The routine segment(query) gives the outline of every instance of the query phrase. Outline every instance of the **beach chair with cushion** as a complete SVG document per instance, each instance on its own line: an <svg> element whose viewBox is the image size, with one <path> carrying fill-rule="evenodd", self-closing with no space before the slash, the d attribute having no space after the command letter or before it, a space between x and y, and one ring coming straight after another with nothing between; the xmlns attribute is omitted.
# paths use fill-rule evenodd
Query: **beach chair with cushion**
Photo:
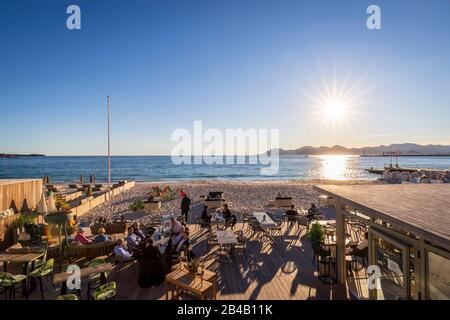
<svg viewBox="0 0 450 320"><path fill-rule="evenodd" d="M46 278L50 278L50 280L53 287L53 280L54 260L53 258L48 260L42 265L31 272L30 272L28 276L35 279L38 284L39 284L41 296L41 299L44 300L44 286L43 279Z"/></svg>
<svg viewBox="0 0 450 320"><path fill-rule="evenodd" d="M14 275L10 273L4 272L0 272L0 292L4 292L5 296L5 299L7 299L7 294L9 291L9 297L10 301L15 299L16 290L18 286L18 285L22 285L22 288L25 288L25 292L24 292L28 300L26 281L28 276L24 275Z"/></svg>
<svg viewBox="0 0 450 320"><path fill-rule="evenodd" d="M77 295L73 294L68 294L64 295L61 295L56 297L55 300L78 300L78 299Z"/></svg>
<svg viewBox="0 0 450 320"><path fill-rule="evenodd" d="M88 301L91 297L91 293L92 291L97 289L98 288L106 282L106 273L94 273L96 274L91 274L88 279L87 294ZM104 257L106 256L102 257L99 257L95 258L88 263L88 267L94 267L105 263L108 256Z"/></svg>
<svg viewBox="0 0 450 320"><path fill-rule="evenodd" d="M116 282L109 282L109 283L102 285L98 288L96 289L92 295L93 300L114 300L116 295L117 285L116 287Z"/></svg>

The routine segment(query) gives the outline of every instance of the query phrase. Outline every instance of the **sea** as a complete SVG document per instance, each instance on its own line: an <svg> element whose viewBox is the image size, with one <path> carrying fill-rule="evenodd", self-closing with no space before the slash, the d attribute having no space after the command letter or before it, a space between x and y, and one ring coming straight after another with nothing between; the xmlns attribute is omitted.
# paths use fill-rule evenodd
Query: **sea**
<svg viewBox="0 0 450 320"><path fill-rule="evenodd" d="M346 180L375 180L380 176L366 172L367 168L382 168L390 163L390 157L366 157L334 155L330 156L280 156L276 170L269 175L262 174L262 168L267 166L249 157L235 157L233 161L227 163L225 158L222 164L208 164L204 161L199 164L174 164L170 156L112 156L111 161L111 176L113 181L124 180L148 181L203 180L290 180L294 179L307 180L325 179ZM43 157L32 157L0 158L0 179L39 178L49 176L52 182L72 182L79 181L81 175L85 181L89 181L90 175L95 175L98 182L107 181L107 156L45 156ZM442 170L450 170L450 157L398 157L398 163L400 167L423 168L430 168Z"/></svg>

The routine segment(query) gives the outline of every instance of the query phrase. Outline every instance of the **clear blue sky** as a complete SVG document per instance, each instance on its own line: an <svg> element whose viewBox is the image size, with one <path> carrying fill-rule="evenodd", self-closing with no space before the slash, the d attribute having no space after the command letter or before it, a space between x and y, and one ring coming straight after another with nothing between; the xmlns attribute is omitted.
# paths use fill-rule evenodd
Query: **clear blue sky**
<svg viewBox="0 0 450 320"><path fill-rule="evenodd" d="M304 145L333 145L362 146L406 142L429 143L450 143L450 0L422 1L403 0L387 1L247 0L119 1L1 0L0 5L0 152L21 153L34 152L63 155L106 154L106 95L112 95L113 154L170 154L170 134L176 127L192 129L194 120L203 120L206 128L280 128L281 147L292 148ZM345 77L349 86L356 86L352 94L359 97L347 126L333 131L318 122L310 95L315 95L314 86L323 88L322 79L329 84L336 78L338 87L344 86ZM366 27L366 8L370 3L381 6L382 30L369 31ZM71 31L66 28L66 7L77 3L81 8L81 30Z"/></svg>

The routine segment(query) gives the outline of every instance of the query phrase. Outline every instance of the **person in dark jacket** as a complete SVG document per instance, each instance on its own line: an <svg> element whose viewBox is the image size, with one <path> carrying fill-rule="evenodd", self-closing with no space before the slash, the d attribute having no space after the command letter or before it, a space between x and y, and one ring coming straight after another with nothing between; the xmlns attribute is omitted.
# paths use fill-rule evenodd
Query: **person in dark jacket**
<svg viewBox="0 0 450 320"><path fill-rule="evenodd" d="M208 206L206 205L204 205L203 210L201 216L201 220L205 223L211 223L211 216L212 215L208 214Z"/></svg>
<svg viewBox="0 0 450 320"><path fill-rule="evenodd" d="M185 223L188 223L188 214L190 209L191 199L184 193L182 193L181 210L182 215L184 218Z"/></svg>
<svg viewBox="0 0 450 320"><path fill-rule="evenodd" d="M143 251L138 258L139 270L138 283L139 287L144 288L148 288L152 286L157 286L164 282L165 274L160 252L157 246L153 246L153 241L151 238L147 240L146 246Z"/></svg>

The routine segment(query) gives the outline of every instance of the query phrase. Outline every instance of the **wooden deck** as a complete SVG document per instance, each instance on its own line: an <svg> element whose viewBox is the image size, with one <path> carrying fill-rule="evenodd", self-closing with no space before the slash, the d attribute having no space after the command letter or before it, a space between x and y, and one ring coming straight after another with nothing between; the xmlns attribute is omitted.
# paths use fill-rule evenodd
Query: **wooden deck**
<svg viewBox="0 0 450 320"><path fill-rule="evenodd" d="M329 300L340 300L349 298L350 294L344 285L326 285L317 278L316 271L317 265L312 263L313 253L309 241L304 238L305 231L300 232L296 227L289 229L287 223L281 236L275 236L276 241L272 247L267 243L262 244L256 240L251 240L248 245L246 260L240 251L236 254L234 263L219 262L215 260L214 250L209 250L205 238L200 238L200 233L195 225L189 225L192 235L193 249L196 254L207 257L206 264L207 269L217 272L218 276L217 287L217 300L255 300L259 299L280 300L306 300L310 299ZM117 299L124 300L150 300L165 299L165 282L161 286L144 289L137 286L138 266L136 262L121 271L117 282L118 286ZM45 299L54 299L59 293L58 287L55 293L48 280L45 285ZM29 296L29 300L37 300L41 299L38 288ZM82 299L86 299L86 292L87 284L82 280ZM21 273L21 268L11 266L11 273ZM110 281L115 281L115 269L108 276ZM241 228L243 224L238 224L234 230ZM76 262L82 267L83 261ZM18 294L17 299L25 299Z"/></svg>
<svg viewBox="0 0 450 320"><path fill-rule="evenodd" d="M209 250L205 239L199 238L201 232L195 231L191 237L194 244L193 250L198 255L209 257L206 264L208 269L218 273L218 299L229 299L244 300L265 299L282 300L297 299L301 300L314 299L332 300L337 299L345 299L349 296L344 286L323 284L316 276L316 265L312 263L312 249L309 243L304 237L305 232L303 231L299 240L299 231L295 227L289 230L287 224L283 231L283 235L275 237L276 243L272 246L253 240L248 243L247 261L241 252L237 253L234 263L216 262L213 252ZM164 299L165 289L164 285L148 289L142 289L137 286L137 268L131 267L121 272L118 285L118 299ZM191 225L189 230L195 230L197 226ZM238 224L236 229L242 228L242 224Z"/></svg>

